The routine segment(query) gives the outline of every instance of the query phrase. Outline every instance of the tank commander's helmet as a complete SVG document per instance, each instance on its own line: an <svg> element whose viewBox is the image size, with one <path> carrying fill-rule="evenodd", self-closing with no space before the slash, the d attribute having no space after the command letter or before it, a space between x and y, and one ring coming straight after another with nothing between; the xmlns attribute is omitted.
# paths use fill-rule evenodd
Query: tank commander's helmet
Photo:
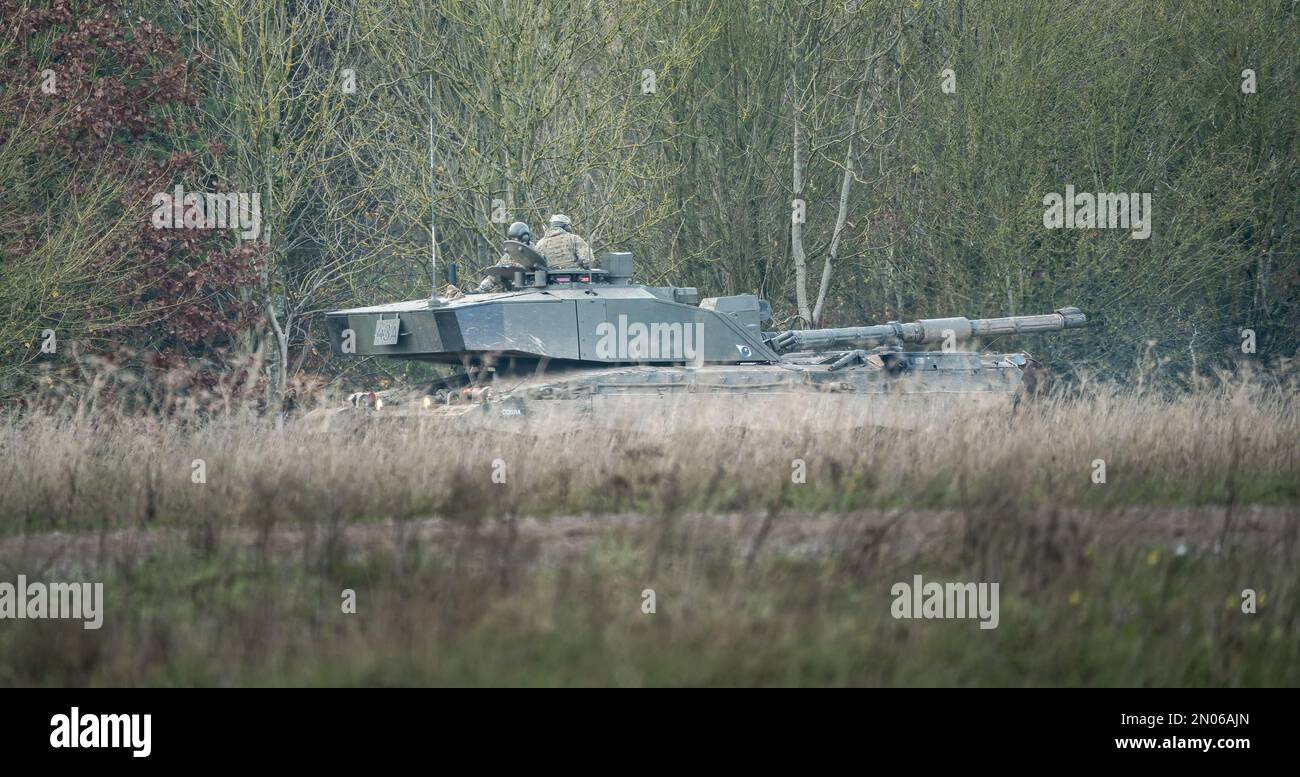
<svg viewBox="0 0 1300 777"><path fill-rule="evenodd" d="M572 232L572 224L571 220L567 215L561 214L555 214L550 217L549 225L553 227L558 227L568 232Z"/></svg>
<svg viewBox="0 0 1300 777"><path fill-rule="evenodd" d="M531 245L531 241L532 237L531 232L527 224L518 221L511 224L508 229L507 234L508 239L517 241L526 245Z"/></svg>

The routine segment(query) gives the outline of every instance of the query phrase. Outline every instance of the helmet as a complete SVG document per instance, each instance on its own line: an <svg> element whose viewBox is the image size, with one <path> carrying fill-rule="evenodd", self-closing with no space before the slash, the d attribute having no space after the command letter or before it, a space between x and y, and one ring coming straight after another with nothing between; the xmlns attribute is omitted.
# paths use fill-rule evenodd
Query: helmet
<svg viewBox="0 0 1300 777"><path fill-rule="evenodd" d="M567 215L561 214L555 214L550 217L549 225L553 227L559 227L567 231L571 231L571 220Z"/></svg>
<svg viewBox="0 0 1300 777"><path fill-rule="evenodd" d="M527 245L531 244L531 233L527 224L517 221L510 225L507 232L507 238Z"/></svg>

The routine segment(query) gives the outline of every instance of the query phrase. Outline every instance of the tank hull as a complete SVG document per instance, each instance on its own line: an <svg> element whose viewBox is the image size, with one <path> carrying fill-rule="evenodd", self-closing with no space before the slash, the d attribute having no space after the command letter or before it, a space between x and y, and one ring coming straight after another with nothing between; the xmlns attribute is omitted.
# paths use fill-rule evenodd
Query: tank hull
<svg viewBox="0 0 1300 777"><path fill-rule="evenodd" d="M632 366L596 369L580 368L539 375L493 375L475 385L431 387L423 390L356 395L347 406L312 412L305 420L328 428L395 424L407 428L435 428L449 424L502 431L579 426L627 430L670 431L679 425L684 429L752 428L773 429L919 428L945 413L978 411L993 418L1010 413L1025 389L1026 358L1019 364L1005 358L928 352L910 355L909 369L899 374L882 365L865 364L854 369L832 371L828 365L770 365L682 367Z"/></svg>

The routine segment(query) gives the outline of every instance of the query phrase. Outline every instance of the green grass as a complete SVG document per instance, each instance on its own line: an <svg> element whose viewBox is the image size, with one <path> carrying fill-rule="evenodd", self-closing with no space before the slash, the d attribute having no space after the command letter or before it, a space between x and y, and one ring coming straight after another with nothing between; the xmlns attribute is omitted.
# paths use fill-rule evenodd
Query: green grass
<svg viewBox="0 0 1300 777"><path fill-rule="evenodd" d="M429 549L348 553L332 561L322 547L275 558L255 549L179 550L147 555L102 570L108 601L103 630L86 632L74 623L10 622L0 629L0 646L7 658L0 680L5 685L768 685L1300 685L1300 647L1294 541L1263 558L1248 549L1178 558L1161 547L1057 548L1050 541L1024 546L1006 532L972 546L901 558L866 555L852 542L810 558L772 550L747 566L743 537L706 539L683 522L665 536L653 520L644 530L599 541L560 564L532 564L511 556L496 526L451 554ZM915 574L934 580L999 580L1002 587L999 628L981 631L974 620L894 620L890 585ZM1249 586L1261 595L1257 614L1242 614L1239 593ZM342 613L340 591L348 587L357 593L357 613ZM645 587L656 591L656 613L640 611Z"/></svg>

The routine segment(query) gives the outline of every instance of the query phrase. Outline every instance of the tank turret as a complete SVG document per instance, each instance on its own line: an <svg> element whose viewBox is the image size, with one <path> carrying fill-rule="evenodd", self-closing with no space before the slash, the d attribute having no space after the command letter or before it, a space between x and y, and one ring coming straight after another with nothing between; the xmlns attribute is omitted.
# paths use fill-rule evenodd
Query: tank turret
<svg viewBox="0 0 1300 777"><path fill-rule="evenodd" d="M529 247L507 240L506 251L517 265L490 268L506 284L506 291L447 299L420 300L327 313L326 323L335 355L375 355L452 363L507 359L612 364L725 364L778 362L781 357L764 342L760 325L771 316L767 303L750 294L700 300L698 290L688 287L655 287L632 283L631 254L606 254L599 268L548 268L543 258Z"/></svg>

